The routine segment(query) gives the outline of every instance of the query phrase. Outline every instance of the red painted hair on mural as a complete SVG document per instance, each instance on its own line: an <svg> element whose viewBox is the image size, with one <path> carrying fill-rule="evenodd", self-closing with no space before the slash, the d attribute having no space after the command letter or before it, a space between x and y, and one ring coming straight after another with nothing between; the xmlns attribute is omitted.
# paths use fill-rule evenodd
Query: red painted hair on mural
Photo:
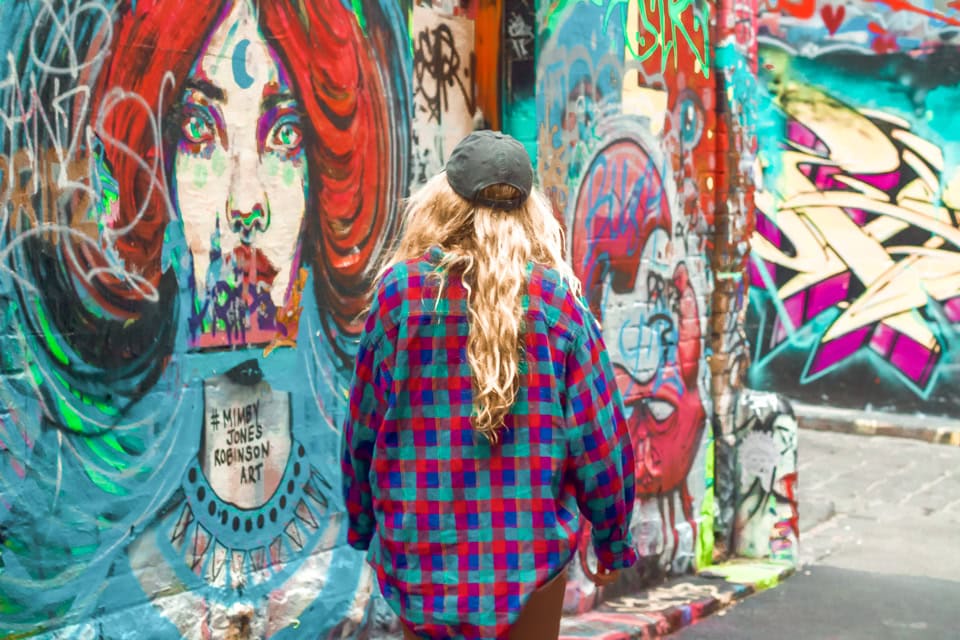
<svg viewBox="0 0 960 640"><path fill-rule="evenodd" d="M284 64L306 120L305 148L309 169L309 191L302 249L304 259L312 264L318 304L332 314L341 329L347 329L363 305L364 273L389 222L388 203L395 187L391 164L386 93L370 42L362 32L354 14L339 0L317 0L307 3L279 0L255 4L264 37ZM111 54L96 83L91 122L104 147L104 157L119 186L119 198L108 224L116 236L115 246L127 269L156 287L161 279L161 258L167 222L175 215L167 179L175 141L165 134L163 120L181 94L182 86L219 17L231 8L228 2L208 3L191 0L139 1L122 5L113 32ZM121 316L135 317L144 293L115 279L96 283L106 309ZM84 259L95 266L104 259L87 254Z"/></svg>

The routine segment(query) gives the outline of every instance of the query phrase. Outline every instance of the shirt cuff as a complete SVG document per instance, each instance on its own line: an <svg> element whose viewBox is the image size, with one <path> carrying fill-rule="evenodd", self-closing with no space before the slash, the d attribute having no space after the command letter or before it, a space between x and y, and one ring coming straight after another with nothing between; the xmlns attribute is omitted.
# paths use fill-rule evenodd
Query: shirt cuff
<svg viewBox="0 0 960 640"><path fill-rule="evenodd" d="M353 548L360 551L368 551L372 537L372 532L366 533L357 533L354 528L350 527L347 534L347 543Z"/></svg>
<svg viewBox="0 0 960 640"><path fill-rule="evenodd" d="M635 564L638 559L637 553L631 544L623 541L617 541L604 546L604 548L600 548L594 547L599 563L609 570L620 570L625 569Z"/></svg>

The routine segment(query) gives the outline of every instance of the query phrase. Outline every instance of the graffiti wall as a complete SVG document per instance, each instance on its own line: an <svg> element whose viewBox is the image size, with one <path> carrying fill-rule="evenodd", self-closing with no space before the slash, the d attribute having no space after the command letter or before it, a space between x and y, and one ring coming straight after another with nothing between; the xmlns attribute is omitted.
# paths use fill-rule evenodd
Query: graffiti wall
<svg viewBox="0 0 960 640"><path fill-rule="evenodd" d="M504 94L502 103L503 121L502 129L523 142L534 161L537 156L537 130L535 88L536 80L535 56L536 52L536 13L534 0L517 0L505 4L502 25Z"/></svg>
<svg viewBox="0 0 960 640"><path fill-rule="evenodd" d="M362 555L346 547L338 462L339 431L367 282L364 273L397 223L397 201L407 192L413 89L407 18L395 2L318 0L312 2L44 1L0 3L0 177L0 635L28 634L71 623L65 637L348 637L370 622L371 579ZM448 52L438 23L416 50L418 69L433 68L423 52ZM420 82L416 97L444 113L448 97Z"/></svg>
<svg viewBox="0 0 960 640"><path fill-rule="evenodd" d="M958 401L960 304L958 202L960 135L955 113L960 52L956 44L960 15L951 2L813 2L768 6L759 19L760 73L764 94L761 117L765 124L758 167L763 173L763 187L756 197L757 222L752 244L749 330L753 352L750 386L776 390L805 401L857 408L942 414L954 414Z"/></svg>
<svg viewBox="0 0 960 640"><path fill-rule="evenodd" d="M643 561L610 593L708 564L714 551L714 513L728 513L729 528L768 527L770 513L739 509L751 500L779 500L785 462L762 494L740 487L738 443L785 436L770 420L742 428L736 395L749 356L741 323L750 282L752 314L777 341L760 350L752 374L763 379L781 353L797 353L803 323L820 326L805 310L828 299L836 332L816 334L825 345L881 307L905 303L903 296L868 298L881 306L810 295L816 284L866 297L850 274L874 274L876 283L899 282L875 261L843 272L843 258L798 263L796 249L828 251L830 236L793 221L825 197L886 236L884 255L921 273L930 296L947 290L953 214L946 174L951 147L935 140L923 118L856 102L851 84L813 85L826 58L802 64L782 44L809 37L805 16L757 17L755 0L656 2L628 0L310 0L216 0L28 0L0 3L0 373L0 635L109 638L349 638L396 630L361 555L346 546L338 461L339 433L370 269L398 228L402 197L442 167L453 145L477 127L503 128L523 141L537 165L539 181L567 228L568 254L602 325L624 399L637 459L638 504L632 526ZM890 364L926 347L927 364L895 365L918 388L936 389L951 344L944 331L960 305L943 298L939 316L929 306L869 321ZM567 610L589 609L600 596L586 577L595 565L586 536L568 589ZM826 123L850 116L875 153L860 159L830 137L853 135ZM714 434L730 453L729 499L715 506ZM909 57L900 60L927 102L945 99ZM743 278L754 209L758 222L751 279ZM844 56L878 57L868 43L828 61L837 70ZM789 76L793 93L775 98L774 79ZM753 197L762 170L764 190Z"/></svg>
<svg viewBox="0 0 960 640"><path fill-rule="evenodd" d="M766 558L797 564L799 560L798 451L798 424L789 403L776 394L744 389L738 396L735 414L735 479L734 486L736 513L733 529L733 546L737 557Z"/></svg>
<svg viewBox="0 0 960 640"><path fill-rule="evenodd" d="M414 0L412 16L414 110L413 132L414 150L413 168L415 184L421 184L444 168L448 155L462 138L483 125L484 119L477 100L477 63L475 38L476 0Z"/></svg>
<svg viewBox="0 0 960 640"><path fill-rule="evenodd" d="M723 557L733 546L734 517L737 480L735 476L737 439L735 432L737 427L736 408L749 364L749 347L743 325L746 308L747 280L744 276L749 252L749 238L754 225L754 199L757 186L754 169L757 155L757 0L725 0L720 3L716 26L715 67L718 92L716 145L718 159L714 232L710 256L715 278L710 319L711 350L710 365L714 410L711 418L714 433L715 519L715 557Z"/></svg>
<svg viewBox="0 0 960 640"><path fill-rule="evenodd" d="M712 277L706 255L713 223L714 203L715 92L711 74L710 3L685 3L682 11L670 3L570 1L543 3L538 14L537 97L539 180L567 225L572 260L593 310L600 319L625 401L637 460L638 505L632 526L643 560L634 577L693 568L712 545L712 485L707 461L712 455L710 430L704 428L710 410L707 320ZM580 609L594 596L592 585L581 576L569 586L567 608ZM582 568L589 573L591 559L585 558Z"/></svg>

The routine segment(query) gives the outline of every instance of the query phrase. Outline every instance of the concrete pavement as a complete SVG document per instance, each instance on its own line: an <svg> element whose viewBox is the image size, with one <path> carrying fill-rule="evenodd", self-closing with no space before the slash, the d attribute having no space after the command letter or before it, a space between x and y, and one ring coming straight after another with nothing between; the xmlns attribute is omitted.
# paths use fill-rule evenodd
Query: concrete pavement
<svg viewBox="0 0 960 640"><path fill-rule="evenodd" d="M731 608L670 636L679 640L835 640L892 640L897 639L944 640L960 637L960 614L955 604L960 598L960 582L864 572L817 565L791 578L778 587L753 596Z"/></svg>
<svg viewBox="0 0 960 640"><path fill-rule="evenodd" d="M800 431L800 480L801 556L804 564L810 563L890 574L960 580L960 555L956 552L960 537L960 449L907 439Z"/></svg>
<svg viewBox="0 0 960 640"><path fill-rule="evenodd" d="M960 638L960 558L960 449L908 439L801 430L799 466L802 568L796 576L774 590L759 594L674 636L684 640L733 638L747 640L755 638L815 639Z"/></svg>

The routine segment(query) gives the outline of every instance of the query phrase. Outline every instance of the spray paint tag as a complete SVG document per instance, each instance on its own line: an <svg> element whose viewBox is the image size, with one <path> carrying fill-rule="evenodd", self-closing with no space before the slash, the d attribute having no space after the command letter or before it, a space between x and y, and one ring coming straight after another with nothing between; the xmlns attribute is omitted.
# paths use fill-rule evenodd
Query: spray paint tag
<svg viewBox="0 0 960 640"><path fill-rule="evenodd" d="M290 401L288 393L274 391L264 379L252 384L233 381L225 375L204 381L204 428L200 457L202 469L211 487L221 499L244 509L255 508L265 503L273 494L281 480L291 449Z"/></svg>

